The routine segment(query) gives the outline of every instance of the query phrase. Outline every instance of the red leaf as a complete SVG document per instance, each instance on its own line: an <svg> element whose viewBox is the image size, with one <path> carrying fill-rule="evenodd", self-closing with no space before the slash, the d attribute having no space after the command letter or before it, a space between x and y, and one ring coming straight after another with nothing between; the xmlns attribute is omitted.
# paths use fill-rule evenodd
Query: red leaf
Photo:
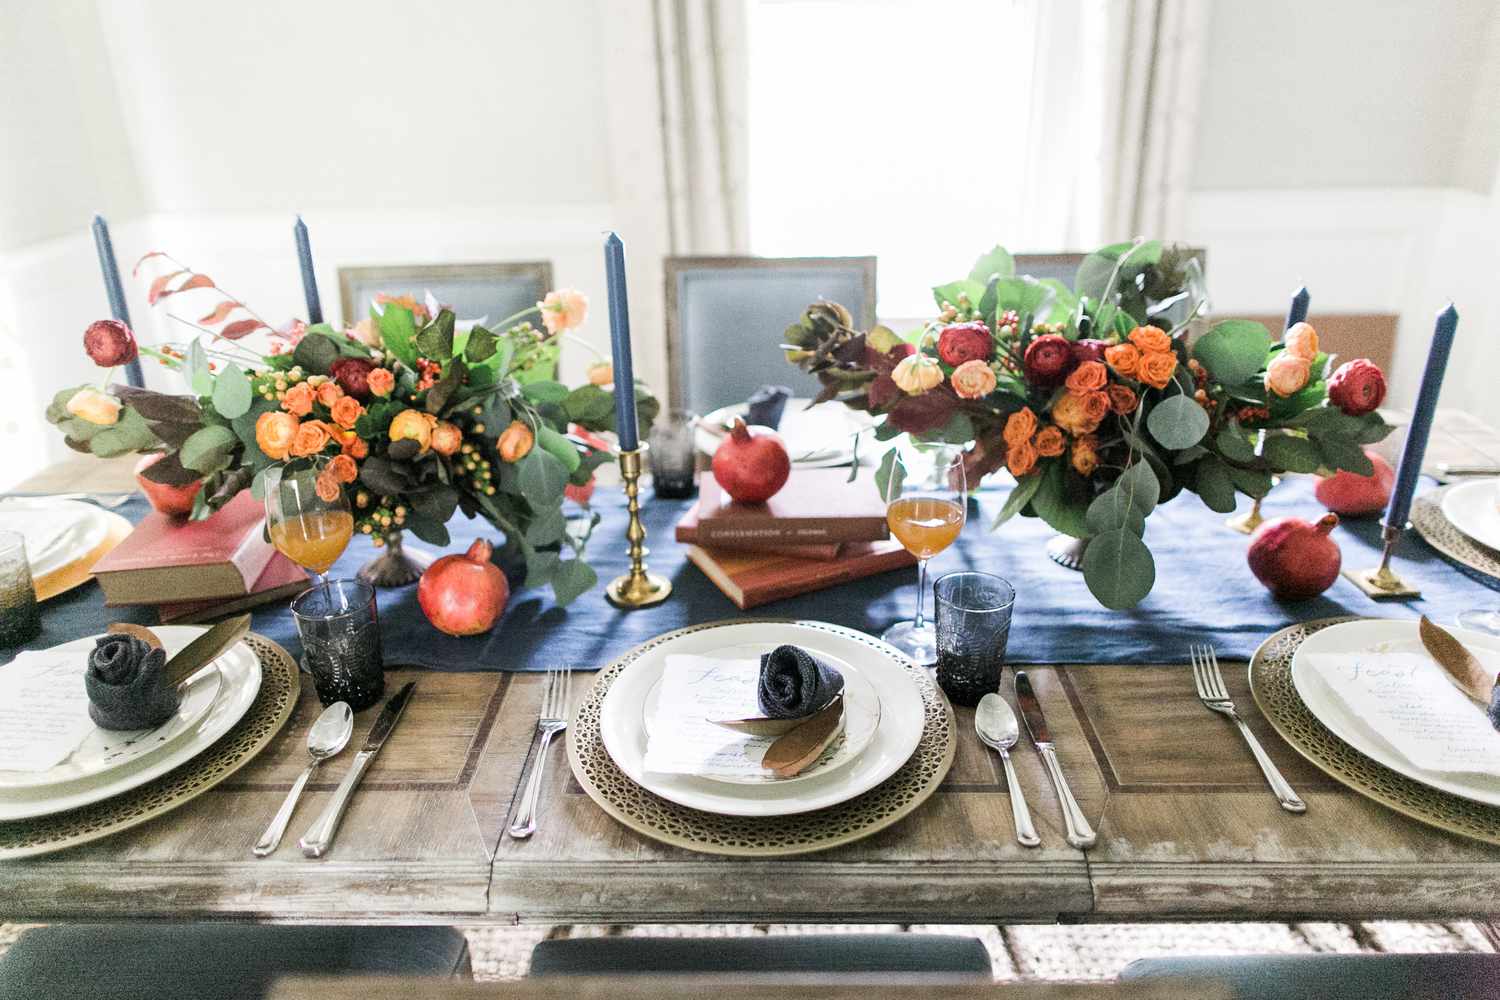
<svg viewBox="0 0 1500 1000"><path fill-rule="evenodd" d="M195 273L175 289L160 290L153 299L148 296L148 300L153 304L163 298L185 291L201 288L211 288L216 287L211 278L205 275ZM186 271L179 271L157 280L161 283L183 273L191 273ZM153 283L153 292L157 284Z"/></svg>
<svg viewBox="0 0 1500 1000"><path fill-rule="evenodd" d="M210 288L215 287L213 280L207 276L202 274L195 274L179 287L175 291L180 292L198 288Z"/></svg>
<svg viewBox="0 0 1500 1000"><path fill-rule="evenodd" d="M236 340L244 337L265 325L258 320L252 319L246 319L230 323L221 330L219 335L225 339Z"/></svg>
<svg viewBox="0 0 1500 1000"><path fill-rule="evenodd" d="M147 260L155 257L166 256L165 252L157 251L152 251L145 254L137 260L133 268L132 277L138 277L141 265Z"/></svg>
<svg viewBox="0 0 1500 1000"><path fill-rule="evenodd" d="M167 285L170 281L186 271L178 270L160 276L153 280L148 291L148 304L154 304L165 295L171 293L166 291Z"/></svg>
<svg viewBox="0 0 1500 1000"><path fill-rule="evenodd" d="M237 302L230 299L222 302L210 313L202 317L197 321L201 324L211 325L219 323L226 319L233 310L242 306Z"/></svg>

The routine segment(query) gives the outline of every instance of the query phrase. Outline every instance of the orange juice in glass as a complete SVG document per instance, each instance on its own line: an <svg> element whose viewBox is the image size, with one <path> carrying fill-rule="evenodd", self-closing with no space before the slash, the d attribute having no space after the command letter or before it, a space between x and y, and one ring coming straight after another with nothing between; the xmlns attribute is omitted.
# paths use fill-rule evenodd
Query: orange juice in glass
<svg viewBox="0 0 1500 1000"><path fill-rule="evenodd" d="M346 548L353 534L354 521L347 497L342 489L326 497L318 493L317 482L327 465L327 459L313 457L270 470L266 480L265 505L267 516L267 532L273 544L282 554L315 574L317 587L325 585L327 572Z"/></svg>
<svg viewBox="0 0 1500 1000"><path fill-rule="evenodd" d="M885 491L888 525L895 538L920 561L915 619L895 623L881 637L920 665L935 664L937 652L936 635L925 615L928 561L956 541L965 522L967 492L962 452L948 458L938 458L930 476L921 483L887 483Z"/></svg>

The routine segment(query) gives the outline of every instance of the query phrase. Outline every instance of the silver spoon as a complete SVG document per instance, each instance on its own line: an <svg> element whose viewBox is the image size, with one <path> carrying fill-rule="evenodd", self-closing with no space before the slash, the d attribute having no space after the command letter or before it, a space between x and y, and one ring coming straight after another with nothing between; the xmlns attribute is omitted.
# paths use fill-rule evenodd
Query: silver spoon
<svg viewBox="0 0 1500 1000"><path fill-rule="evenodd" d="M264 857L275 851L285 832L303 790L320 763L342 751L349 741L352 732L353 712L347 703L341 701L328 706L320 715L309 730L307 742L312 761L296 780L272 822L252 850L257 857Z"/></svg>
<svg viewBox="0 0 1500 1000"><path fill-rule="evenodd" d="M998 752L1003 762L1012 808L1017 840L1022 846L1037 847L1040 842L1009 754L1009 749L1017 743L1019 736L1018 720L1007 702L998 693L989 693L982 698L975 712L976 731L983 742Z"/></svg>

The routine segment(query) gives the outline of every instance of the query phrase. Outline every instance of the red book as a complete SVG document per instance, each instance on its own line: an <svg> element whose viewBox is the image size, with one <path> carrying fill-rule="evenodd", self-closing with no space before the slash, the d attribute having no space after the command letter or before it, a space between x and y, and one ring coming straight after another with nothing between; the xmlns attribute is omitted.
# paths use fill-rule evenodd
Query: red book
<svg viewBox="0 0 1500 1000"><path fill-rule="evenodd" d="M189 602L161 604L157 609L161 624L194 624L212 621L273 602L293 597L310 587L310 575L302 568L277 551L272 557L256 582L251 593L240 597Z"/></svg>
<svg viewBox="0 0 1500 1000"><path fill-rule="evenodd" d="M262 503L245 490L209 518L195 522L169 518L154 511L146 516L125 540L92 568L109 604L156 604L248 595L276 551L262 533L265 517Z"/></svg>
<svg viewBox="0 0 1500 1000"><path fill-rule="evenodd" d="M810 559L829 560L837 558L843 543L832 542L798 545L791 545L772 540L750 538L720 540L713 542L717 549L765 552L772 552L785 556ZM675 534L676 541L685 544L697 544L701 541L698 530L699 520L699 506L695 503L676 525Z"/></svg>
<svg viewBox="0 0 1500 1000"><path fill-rule="evenodd" d="M687 557L704 572L727 597L743 610L786 598L822 589L890 570L914 566L917 559L895 540L852 543L845 546L839 559L831 561L792 558L772 553L735 552L688 546Z"/></svg>
<svg viewBox="0 0 1500 1000"><path fill-rule="evenodd" d="M742 504L731 499L709 475L701 479L696 537L699 544L718 546L722 544L799 545L878 541L889 538L885 504L875 487L873 471L862 472L850 483L847 470L839 469L794 470L784 487L765 504Z"/></svg>

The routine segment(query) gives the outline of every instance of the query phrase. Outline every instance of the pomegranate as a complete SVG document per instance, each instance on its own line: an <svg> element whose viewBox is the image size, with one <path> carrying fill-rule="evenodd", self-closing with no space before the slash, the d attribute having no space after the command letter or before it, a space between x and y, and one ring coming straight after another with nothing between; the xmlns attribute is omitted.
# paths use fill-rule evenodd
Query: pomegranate
<svg viewBox="0 0 1500 1000"><path fill-rule="evenodd" d="M136 481L153 509L169 517L185 517L192 512L196 496L202 487L202 480L197 480L187 485L171 485L152 481L144 475L146 469L164 457L163 453L150 453L143 456L134 468Z"/></svg>
<svg viewBox="0 0 1500 1000"><path fill-rule="evenodd" d="M1341 551L1329 535L1338 522L1338 514L1328 512L1314 525L1294 516L1268 520L1252 535L1247 556L1250 569L1276 598L1286 600L1305 600L1321 594L1331 586L1338 576L1341 564Z"/></svg>
<svg viewBox="0 0 1500 1000"><path fill-rule="evenodd" d="M492 545L480 538L474 542L464 554L451 554L438 559L422 574L417 591L418 602L429 621L442 632L456 636L475 635L489 630L507 605L510 589L504 574L490 561Z"/></svg>
<svg viewBox="0 0 1500 1000"><path fill-rule="evenodd" d="M1387 506L1394 483L1395 474L1393 468L1374 450L1364 449L1374 467L1370 477L1344 470L1318 480L1315 490L1317 501L1328 510L1345 517L1362 517L1379 513Z"/></svg>
<svg viewBox="0 0 1500 1000"><path fill-rule="evenodd" d="M712 470L715 480L733 499L745 503L763 503L776 494L785 484L790 475L791 463L785 446L779 435L767 428L749 428L742 419L736 419L730 434L717 448L712 460Z"/></svg>

